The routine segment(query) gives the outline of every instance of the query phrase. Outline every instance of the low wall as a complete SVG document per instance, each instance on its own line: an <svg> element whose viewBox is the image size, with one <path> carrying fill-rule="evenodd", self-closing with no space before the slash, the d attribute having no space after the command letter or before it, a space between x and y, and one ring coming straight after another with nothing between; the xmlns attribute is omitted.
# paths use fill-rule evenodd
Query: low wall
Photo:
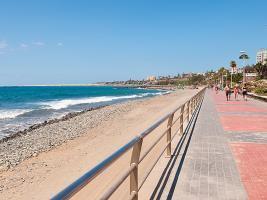
<svg viewBox="0 0 267 200"><path fill-rule="evenodd" d="M262 96L252 93L248 93L248 96L252 98L257 99L262 101L267 102L267 97L266 96Z"/></svg>

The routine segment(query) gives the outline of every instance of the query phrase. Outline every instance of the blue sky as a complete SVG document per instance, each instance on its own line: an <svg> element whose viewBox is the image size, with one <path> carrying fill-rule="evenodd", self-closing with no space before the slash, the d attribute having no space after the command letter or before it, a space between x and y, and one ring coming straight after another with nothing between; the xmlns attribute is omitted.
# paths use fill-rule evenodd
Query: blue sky
<svg viewBox="0 0 267 200"><path fill-rule="evenodd" d="M145 78L149 75L166 75L192 71L200 72L224 66L229 66L229 62L233 59L240 63L237 58L240 50L246 50L251 58L249 62L254 64L257 49L267 47L267 0L189 0L164 0L160 1L154 0L124 0L120 1L112 0L83 1L79 0L40 0L8 1L0 0L0 85L42 84L55 83L84 83L102 81L137 79Z"/></svg>

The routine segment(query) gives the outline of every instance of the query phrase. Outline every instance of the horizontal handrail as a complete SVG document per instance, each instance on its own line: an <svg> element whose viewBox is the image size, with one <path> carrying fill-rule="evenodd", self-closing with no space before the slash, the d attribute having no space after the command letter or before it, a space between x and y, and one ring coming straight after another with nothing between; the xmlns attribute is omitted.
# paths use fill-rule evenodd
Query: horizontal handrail
<svg viewBox="0 0 267 200"><path fill-rule="evenodd" d="M161 137L158 137L156 141L152 144L150 146L145 152L146 153L143 153L139 161L140 164L142 161L148 154L159 141L166 135L169 128L167 130L163 132L164 133L159 136Z"/></svg>
<svg viewBox="0 0 267 200"><path fill-rule="evenodd" d="M114 162L121 156L125 153L132 147L134 146L134 144L140 140L140 137L138 136L132 139L132 140L122 147L105 159L97 165L82 176L63 190L51 199L54 200L64 199L68 199L70 198L80 190L87 184L95 177L105 169L111 164Z"/></svg>
<svg viewBox="0 0 267 200"><path fill-rule="evenodd" d="M160 158L167 148L167 154L170 154L171 150L171 143L173 139L177 134L183 127L184 119L188 119L186 120L189 121L189 116L192 112L200 103L201 99L203 99L205 88L204 88L182 105L176 108L158 120L153 124L142 132L142 133L135 137L126 144L120 148L86 173L52 198L52 200L66 199L70 198L78 192L90 182L103 171L129 150L133 148L134 150L132 154L132 162L129 168L126 169L112 185L103 195L100 199L108 199L125 180L131 173L130 182L130 197L133 199L138 199L138 192ZM142 181L141 185L138 187L138 164L142 162L142 161L153 148L167 133L167 142L163 149L146 176ZM145 137L167 120L168 118L168 128L157 139L145 152L140 159L140 154L142 146L142 142ZM172 137L171 134L171 129L173 126L180 118L180 124L178 127L178 129ZM179 116L174 120L173 120L175 113L180 110Z"/></svg>
<svg viewBox="0 0 267 200"><path fill-rule="evenodd" d="M137 164L134 164L129 167L131 168L129 168L126 170L125 170L123 174L118 178L110 189L110 190L103 194L101 198L100 199L100 200L104 200L109 198L115 191L123 182L135 168L136 168Z"/></svg>

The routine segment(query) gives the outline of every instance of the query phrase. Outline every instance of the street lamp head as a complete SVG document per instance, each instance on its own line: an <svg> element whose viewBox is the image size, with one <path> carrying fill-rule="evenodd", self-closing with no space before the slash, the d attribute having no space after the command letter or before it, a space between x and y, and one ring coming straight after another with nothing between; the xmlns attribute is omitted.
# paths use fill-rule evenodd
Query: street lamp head
<svg viewBox="0 0 267 200"><path fill-rule="evenodd" d="M249 59L249 56L248 55L244 53L245 54L240 55L239 58L240 59Z"/></svg>

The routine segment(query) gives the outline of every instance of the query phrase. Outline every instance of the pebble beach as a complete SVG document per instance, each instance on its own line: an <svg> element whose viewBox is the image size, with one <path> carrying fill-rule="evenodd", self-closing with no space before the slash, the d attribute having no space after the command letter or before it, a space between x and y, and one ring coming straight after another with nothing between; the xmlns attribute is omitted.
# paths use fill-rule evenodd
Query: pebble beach
<svg viewBox="0 0 267 200"><path fill-rule="evenodd" d="M86 171L101 161L164 115L183 103L195 94L199 90L176 90L169 94L143 99L134 100L106 106L97 109L85 111L71 115L62 119L49 122L36 126L30 128L24 132L8 139L0 141L0 197L6 199L39 199L47 199L80 176ZM121 170L118 166L115 171Z"/></svg>

